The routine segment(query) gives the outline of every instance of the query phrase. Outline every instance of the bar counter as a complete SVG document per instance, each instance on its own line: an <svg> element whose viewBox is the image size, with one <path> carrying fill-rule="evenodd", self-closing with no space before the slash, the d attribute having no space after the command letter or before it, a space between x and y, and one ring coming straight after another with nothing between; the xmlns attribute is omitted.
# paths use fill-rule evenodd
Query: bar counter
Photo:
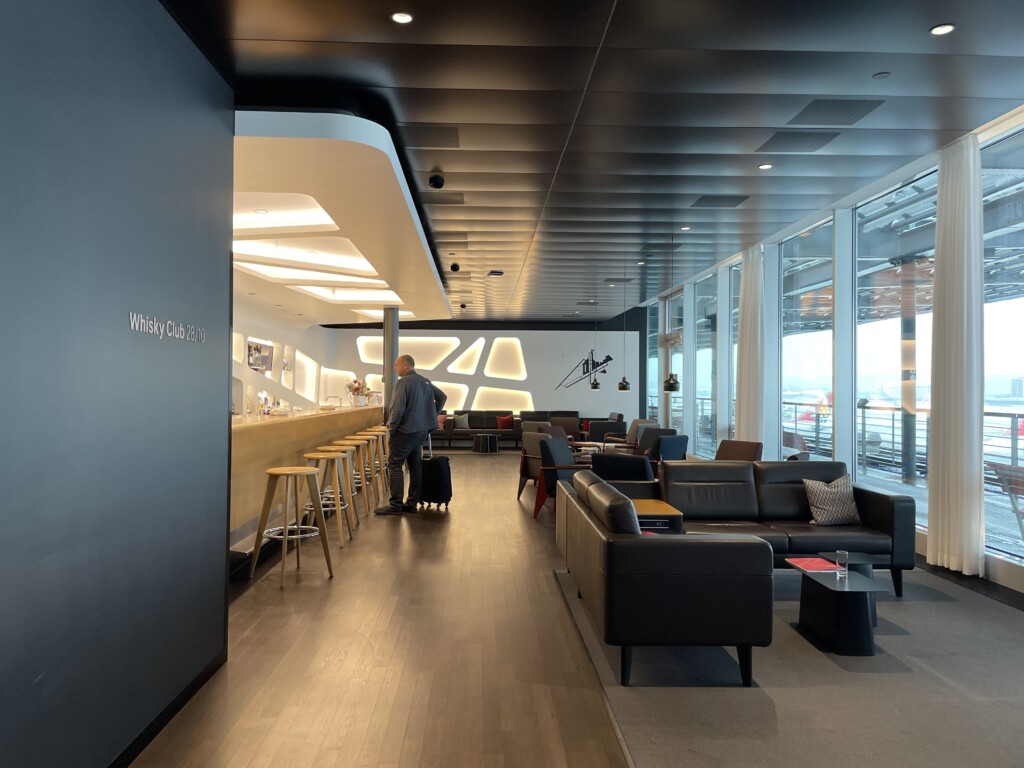
<svg viewBox="0 0 1024 768"><path fill-rule="evenodd" d="M266 490L266 469L275 466L299 466L307 464L301 455L333 441L383 422L383 409L379 406L358 406L286 416L232 416L231 490L230 499L230 548L235 552L250 552L253 546L255 530ZM283 498L278 498L275 509L283 509Z"/></svg>

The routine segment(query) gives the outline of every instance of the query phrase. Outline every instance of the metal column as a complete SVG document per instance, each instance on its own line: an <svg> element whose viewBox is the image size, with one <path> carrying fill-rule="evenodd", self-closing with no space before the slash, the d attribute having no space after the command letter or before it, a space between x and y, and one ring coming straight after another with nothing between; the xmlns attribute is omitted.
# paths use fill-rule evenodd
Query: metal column
<svg viewBox="0 0 1024 768"><path fill-rule="evenodd" d="M393 393L397 383L397 375L394 369L394 365L398 355L399 341L399 317L397 308L385 308L383 316L383 365L382 376L384 383L384 403L385 415L389 411Z"/></svg>

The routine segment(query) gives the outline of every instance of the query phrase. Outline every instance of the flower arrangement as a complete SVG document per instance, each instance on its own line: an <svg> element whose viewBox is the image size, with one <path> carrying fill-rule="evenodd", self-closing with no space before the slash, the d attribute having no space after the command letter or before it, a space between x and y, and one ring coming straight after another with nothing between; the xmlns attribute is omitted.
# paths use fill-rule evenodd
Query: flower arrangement
<svg viewBox="0 0 1024 768"><path fill-rule="evenodd" d="M350 395L357 396L364 396L372 394L372 390L364 380L354 379L347 384L347 389Z"/></svg>

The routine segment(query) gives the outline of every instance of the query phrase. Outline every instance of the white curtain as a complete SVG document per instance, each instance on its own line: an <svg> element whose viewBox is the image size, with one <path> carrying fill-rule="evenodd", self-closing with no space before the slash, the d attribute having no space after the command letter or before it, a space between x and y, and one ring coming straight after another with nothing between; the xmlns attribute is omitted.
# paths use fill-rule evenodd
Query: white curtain
<svg viewBox="0 0 1024 768"><path fill-rule="evenodd" d="M742 261L738 333L736 397L736 439L762 442L764 433L764 413L763 402L764 380L764 340L763 257L760 248L751 248L744 252Z"/></svg>
<svg viewBox="0 0 1024 768"><path fill-rule="evenodd" d="M983 400L983 226L979 146L976 137L970 135L939 152L939 163L933 315L928 531L927 561L969 575L984 575Z"/></svg>

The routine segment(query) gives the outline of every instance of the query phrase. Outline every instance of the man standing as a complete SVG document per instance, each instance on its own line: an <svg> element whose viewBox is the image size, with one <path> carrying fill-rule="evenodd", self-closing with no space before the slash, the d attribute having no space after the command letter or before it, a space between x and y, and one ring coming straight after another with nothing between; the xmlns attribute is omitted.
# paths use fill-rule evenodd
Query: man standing
<svg viewBox="0 0 1024 768"><path fill-rule="evenodd" d="M415 512L421 490L421 450L429 432L438 427L438 416L446 401L445 393L415 371L415 360L409 355L400 355L396 360L394 368L399 378L390 407L388 422L389 434L389 448L388 467L390 490L390 503L375 510L375 515L399 515L403 512ZM408 500L403 504L404 487L403 464L408 464L410 479Z"/></svg>

